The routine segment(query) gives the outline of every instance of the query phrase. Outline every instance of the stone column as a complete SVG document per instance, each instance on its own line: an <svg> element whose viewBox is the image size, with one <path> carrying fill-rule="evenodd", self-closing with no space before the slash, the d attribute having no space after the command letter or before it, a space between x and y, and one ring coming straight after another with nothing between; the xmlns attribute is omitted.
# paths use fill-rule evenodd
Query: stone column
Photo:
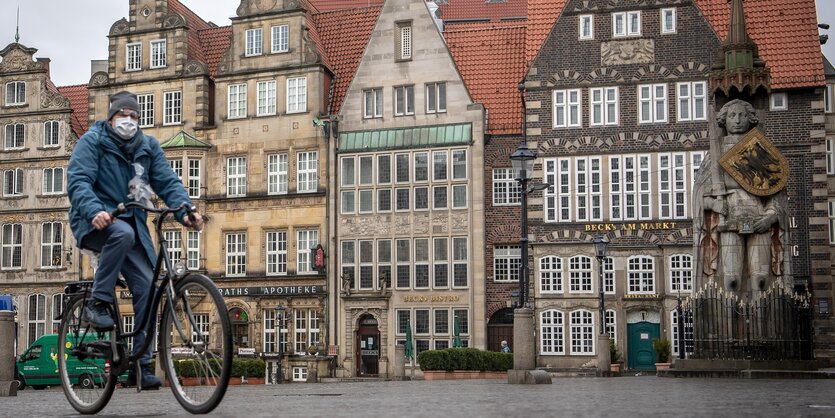
<svg viewBox="0 0 835 418"><path fill-rule="evenodd" d="M610 369L611 360L610 356L611 354L609 348L610 348L609 335L607 334L599 334L597 337L597 366L598 372L608 372Z"/></svg>
<svg viewBox="0 0 835 418"><path fill-rule="evenodd" d="M393 377L394 380L404 380L405 376L405 346L401 344L395 346L394 370Z"/></svg>
<svg viewBox="0 0 835 418"><path fill-rule="evenodd" d="M514 323L513 328L514 334L512 350L514 357L514 370L534 370L536 365L535 352L535 341L533 315L533 310L529 308L519 308L514 311Z"/></svg>
<svg viewBox="0 0 835 418"><path fill-rule="evenodd" d="M14 380L15 376L15 368L16 354L14 351L14 334L15 328L14 315L14 311L0 311L0 341L4 341L0 346L0 397L5 396L16 396L17 388L17 382Z"/></svg>

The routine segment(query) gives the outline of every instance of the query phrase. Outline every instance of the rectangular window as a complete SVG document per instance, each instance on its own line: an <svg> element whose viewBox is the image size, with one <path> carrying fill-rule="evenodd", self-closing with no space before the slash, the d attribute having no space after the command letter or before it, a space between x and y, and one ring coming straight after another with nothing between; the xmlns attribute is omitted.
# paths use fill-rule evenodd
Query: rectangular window
<svg viewBox="0 0 835 418"><path fill-rule="evenodd" d="M409 166L410 162L410 158L409 154L398 154L395 156L396 162L396 176L395 181L398 183L406 183L410 182L410 171Z"/></svg>
<svg viewBox="0 0 835 418"><path fill-rule="evenodd" d="M52 328L52 333L58 333L59 331L60 320L63 312L63 293L62 293L52 295L52 311L51 318L53 319Z"/></svg>
<svg viewBox="0 0 835 418"><path fill-rule="evenodd" d="M398 36L396 44L396 51L398 60L408 60L412 58L412 31L411 22L396 22Z"/></svg>
<svg viewBox="0 0 835 418"><path fill-rule="evenodd" d="M360 264L359 281L360 289L374 289L374 242L374 241L369 240L359 241L359 260Z"/></svg>
<svg viewBox="0 0 835 418"><path fill-rule="evenodd" d="M257 83L257 116L262 116L275 115L277 111L276 102L276 80L271 80L269 81L262 81Z"/></svg>
<svg viewBox="0 0 835 418"><path fill-rule="evenodd" d="M297 274L312 273L316 273L311 269L310 250L313 249L319 243L318 238L318 230L300 230L297 234Z"/></svg>
<svg viewBox="0 0 835 418"><path fill-rule="evenodd" d="M271 45L271 53L281 53L289 51L289 25L282 25L272 26L271 29L272 40Z"/></svg>
<svg viewBox="0 0 835 418"><path fill-rule="evenodd" d="M783 92L773 92L770 96L770 110L775 111L787 110L788 106L787 101L787 93Z"/></svg>
<svg viewBox="0 0 835 418"><path fill-rule="evenodd" d="M667 123L667 84L655 84L653 85L639 85L638 88L639 103L638 110L639 115L638 119L639 123Z"/></svg>
<svg viewBox="0 0 835 418"><path fill-rule="evenodd" d="M687 170L686 154L680 153L673 154L662 154L658 155L659 173L659 218L664 219L683 219L688 216L687 209L687 182L685 177Z"/></svg>
<svg viewBox="0 0 835 418"><path fill-rule="evenodd" d="M463 180L467 179L467 154L466 150L452 150L452 180Z"/></svg>
<svg viewBox="0 0 835 418"><path fill-rule="evenodd" d="M246 157L231 157L227 159L227 197L239 197L246 196L247 190L247 164Z"/></svg>
<svg viewBox="0 0 835 418"><path fill-rule="evenodd" d="M448 238L435 238L433 244L433 263L433 287L436 289L443 289L449 287L449 271Z"/></svg>
<svg viewBox="0 0 835 418"><path fill-rule="evenodd" d="M347 281L349 288L353 289L356 285L356 265L356 242L351 240L346 240L341 242L341 252L340 256L341 262L341 268L342 280Z"/></svg>
<svg viewBox="0 0 835 418"><path fill-rule="evenodd" d="M571 90L557 90L553 91L554 110L553 119L555 128L560 127L566 128L577 127L581 127L582 113L582 94L580 89L573 89Z"/></svg>
<svg viewBox="0 0 835 418"><path fill-rule="evenodd" d="M378 280L386 283L387 288L391 288L391 281L392 273L391 268L392 255L391 240L377 240L377 258Z"/></svg>
<svg viewBox="0 0 835 418"><path fill-rule="evenodd" d="M669 34L676 33L676 8L664 8L660 10L661 30L661 34Z"/></svg>
<svg viewBox="0 0 835 418"><path fill-rule="evenodd" d="M57 147L59 144L59 133L60 123L57 121L48 121L44 123L44 134L43 147Z"/></svg>
<svg viewBox="0 0 835 418"><path fill-rule="evenodd" d="M693 344L694 340L694 334L693 315L683 315L684 317L683 335L685 342L685 353L689 354L693 354L694 350ZM671 313L671 322L672 350L672 354L677 357L679 354L679 316L677 311L673 310Z"/></svg>
<svg viewBox="0 0 835 418"><path fill-rule="evenodd" d="M590 117L590 125L594 126L611 125L617 125L619 117L618 87L607 87L605 88L593 88L589 90L591 114Z"/></svg>
<svg viewBox="0 0 835 418"><path fill-rule="evenodd" d="M142 69L141 60L142 51L142 47L141 43L130 43L126 45L126 71L136 71Z"/></svg>
<svg viewBox="0 0 835 418"><path fill-rule="evenodd" d="M64 168L48 168L43 170L43 192L45 195L60 194L64 193Z"/></svg>
<svg viewBox="0 0 835 418"><path fill-rule="evenodd" d="M2 224L2 258L0 266L4 269L18 269L22 267L22 224Z"/></svg>
<svg viewBox="0 0 835 418"><path fill-rule="evenodd" d="M149 127L153 126L155 122L154 103L154 94L143 94L137 95L138 102L140 111L139 126L142 127Z"/></svg>
<svg viewBox="0 0 835 418"><path fill-rule="evenodd" d="M564 314L556 310L546 310L540 312L540 349L542 354L559 355L565 354L564 333Z"/></svg>
<svg viewBox="0 0 835 418"><path fill-rule="evenodd" d="M41 268L57 268L62 266L63 225L59 222L47 222L42 225L41 238Z"/></svg>
<svg viewBox="0 0 835 418"><path fill-rule="evenodd" d="M692 256L679 254L669 257L670 285L671 292L691 292L693 289L692 266Z"/></svg>
<svg viewBox="0 0 835 418"><path fill-rule="evenodd" d="M182 234L180 230L170 230L163 232L164 237L167 242L167 246L168 254L169 258L172 263L176 263L182 260Z"/></svg>
<svg viewBox="0 0 835 418"><path fill-rule="evenodd" d="M835 175L835 138L831 137L827 137L825 142L826 146L825 152L826 158L826 169L828 175Z"/></svg>
<svg viewBox="0 0 835 418"><path fill-rule="evenodd" d="M606 310L604 320L605 318L605 331L609 336L611 340L615 343L617 342L617 331L616 312L613 310Z"/></svg>
<svg viewBox="0 0 835 418"><path fill-rule="evenodd" d="M261 28L247 29L245 33L246 39L246 45L245 56L252 56L261 55L263 49L262 30Z"/></svg>
<svg viewBox="0 0 835 418"><path fill-rule="evenodd" d="M436 83L430 83L426 84L426 113L439 113L446 112L446 82L438 82Z"/></svg>
<svg viewBox="0 0 835 418"><path fill-rule="evenodd" d="M194 271L200 269L200 232L189 230L187 233L186 252L187 256L187 269Z"/></svg>
<svg viewBox="0 0 835 418"><path fill-rule="evenodd" d="M288 154L272 154L267 156L268 186L268 194L272 195L281 194L287 194L288 190Z"/></svg>
<svg viewBox="0 0 835 418"><path fill-rule="evenodd" d="M448 153L445 151L434 151L433 154L433 181L443 181L447 180L448 176Z"/></svg>
<svg viewBox="0 0 835 418"><path fill-rule="evenodd" d="M377 184L391 184L391 155L386 154L382 154L377 156Z"/></svg>
<svg viewBox="0 0 835 418"><path fill-rule="evenodd" d="M359 156L359 185L364 186L369 186L373 184L373 163L374 159L373 156L368 155L364 156Z"/></svg>
<svg viewBox="0 0 835 418"><path fill-rule="evenodd" d="M579 310L570 313L570 335L571 341L570 350L572 355L590 355L594 354L594 322L592 313L585 310Z"/></svg>
<svg viewBox="0 0 835 418"><path fill-rule="evenodd" d="M38 294L29 295L28 302L28 318L29 326L28 330L29 344L33 343L45 333L46 311L46 299L44 295ZM46 347L41 348L45 351Z"/></svg>
<svg viewBox="0 0 835 418"><path fill-rule="evenodd" d="M447 186L434 186L433 189L433 209L444 209L448 207L448 190Z"/></svg>
<svg viewBox="0 0 835 418"><path fill-rule="evenodd" d="M630 11L628 12L620 12L612 14L612 21L613 35L614 37L637 36L641 35L641 11Z"/></svg>
<svg viewBox="0 0 835 418"><path fill-rule="evenodd" d="M382 108L383 104L382 97L382 88L363 89L364 107L363 118L378 118L382 117Z"/></svg>
<svg viewBox="0 0 835 418"><path fill-rule="evenodd" d="M612 257L605 257L603 260L603 281L604 293L609 294L615 294L615 278L614 261Z"/></svg>
<svg viewBox="0 0 835 418"><path fill-rule="evenodd" d="M428 288L430 283L429 264L429 240L425 238L416 238L414 241L414 261L415 271L414 288Z"/></svg>
<svg viewBox="0 0 835 418"><path fill-rule="evenodd" d="M829 230L829 245L835 245L835 199L830 199L828 202L828 208ZM4 248L4 255L5 253L5 246Z"/></svg>
<svg viewBox="0 0 835 418"><path fill-rule="evenodd" d="M590 257L582 256L576 256L569 259L569 293L592 293L592 260Z"/></svg>
<svg viewBox="0 0 835 418"><path fill-rule="evenodd" d="M408 86L398 86L394 87L394 116L413 115L414 113L414 85Z"/></svg>
<svg viewBox="0 0 835 418"><path fill-rule="evenodd" d="M5 106L22 105L26 103L26 86L25 82L21 81L14 81L6 83L5 88Z"/></svg>
<svg viewBox="0 0 835 418"><path fill-rule="evenodd" d="M25 143L25 125L21 123L15 124L7 124L5 127L5 139L4 144L6 150L16 149L20 149L24 147Z"/></svg>
<svg viewBox="0 0 835 418"><path fill-rule="evenodd" d="M520 203L521 195L521 188L518 182L514 179L513 170L510 168L493 168L493 174L492 193L494 206L517 205Z"/></svg>
<svg viewBox="0 0 835 418"><path fill-rule="evenodd" d="M391 189L377 189L377 212L390 212L392 203L391 200Z"/></svg>
<svg viewBox="0 0 835 418"><path fill-rule="evenodd" d="M318 191L318 155L317 151L309 151L307 152L301 152L297 153L297 193L314 193Z"/></svg>
<svg viewBox="0 0 835 418"><path fill-rule="evenodd" d="M468 287L468 265L469 261L468 256L468 241L466 237L453 237L452 242L453 268L453 288L463 288Z"/></svg>
<svg viewBox="0 0 835 418"><path fill-rule="evenodd" d="M233 84L228 87L228 116L230 119L239 118L243 118L247 116L247 86L244 82L243 84Z"/></svg>
<svg viewBox="0 0 835 418"><path fill-rule="evenodd" d="M628 294L655 294L654 269L654 263L653 258L644 256L629 257L627 270L628 284Z"/></svg>
<svg viewBox="0 0 835 418"><path fill-rule="evenodd" d="M517 283L519 280L521 261L521 250L519 246L496 246L494 249L493 264L494 282L501 282Z"/></svg>
<svg viewBox="0 0 835 418"><path fill-rule="evenodd" d="M163 39L161 40L150 41L151 51L151 68L162 68L167 66L167 41Z"/></svg>
<svg viewBox="0 0 835 418"><path fill-rule="evenodd" d="M179 179L182 181L183 179L183 162L180 158L175 160L170 160L168 161L171 168Z"/></svg>
<svg viewBox="0 0 835 418"><path fill-rule="evenodd" d="M355 174L356 172L355 157L343 157L341 160L341 186L346 187L352 187L356 185Z"/></svg>
<svg viewBox="0 0 835 418"><path fill-rule="evenodd" d="M707 109L706 82L689 82L677 83L677 105L678 121L703 121L707 119Z"/></svg>
<svg viewBox="0 0 835 418"><path fill-rule="evenodd" d="M187 191L190 198L199 198L201 195L201 160L197 159L188 159L188 178Z"/></svg>
<svg viewBox="0 0 835 418"><path fill-rule="evenodd" d="M307 112L307 102L306 77L298 77L296 78L291 78L287 79L287 113L292 113Z"/></svg>
<svg viewBox="0 0 835 418"><path fill-rule="evenodd" d="M559 201L559 221L571 221L571 189L572 185L571 180L571 165L569 159L558 159L559 173L558 177Z"/></svg>
<svg viewBox="0 0 835 418"><path fill-rule="evenodd" d="M593 19L593 15L581 15L578 17L579 25L579 40L587 40L594 39Z"/></svg>
<svg viewBox="0 0 835 418"><path fill-rule="evenodd" d="M4 171L3 180L3 196L6 197L19 196L23 194L23 170L19 168Z"/></svg>
<svg viewBox="0 0 835 418"><path fill-rule="evenodd" d="M415 309L415 317L414 330L415 334L421 335L430 333L429 309Z"/></svg>
<svg viewBox="0 0 835 418"><path fill-rule="evenodd" d="M468 185L452 185L452 209L462 209L468 207Z"/></svg>
<svg viewBox="0 0 835 418"><path fill-rule="evenodd" d="M229 276L244 276L246 273L246 233L242 232L238 232L234 233L227 233L225 242L226 246L226 274Z"/></svg>
<svg viewBox="0 0 835 418"><path fill-rule="evenodd" d="M163 124L166 125L178 124L182 123L182 92L179 91L164 92L164 119Z"/></svg>
<svg viewBox="0 0 835 418"><path fill-rule="evenodd" d="M824 107L825 113L831 113L835 112L835 107L832 102L835 101L835 85L831 84L827 84L824 91Z"/></svg>
<svg viewBox="0 0 835 418"><path fill-rule="evenodd" d="M445 335L450 333L449 318L449 310L445 309L434 309L434 333L437 334Z"/></svg>
<svg viewBox="0 0 835 418"><path fill-rule="evenodd" d="M396 188L395 191L396 206L395 209L397 211L406 211L410 210L410 188Z"/></svg>
<svg viewBox="0 0 835 418"><path fill-rule="evenodd" d="M287 231L271 231L266 233L266 273L269 275L283 275L287 274L287 263L288 255L287 250L288 246Z"/></svg>
<svg viewBox="0 0 835 418"><path fill-rule="evenodd" d="M428 187L414 187L414 210L425 210L429 208L429 191Z"/></svg>
<svg viewBox="0 0 835 418"><path fill-rule="evenodd" d="M540 293L546 294L561 293L563 292L563 261L561 258L553 256L547 256L539 259L539 281Z"/></svg>
<svg viewBox="0 0 835 418"><path fill-rule="evenodd" d="M395 241L396 260L397 264L396 269L396 288L406 289L411 287L411 268L410 261L411 257L410 248L410 239L399 239Z"/></svg>

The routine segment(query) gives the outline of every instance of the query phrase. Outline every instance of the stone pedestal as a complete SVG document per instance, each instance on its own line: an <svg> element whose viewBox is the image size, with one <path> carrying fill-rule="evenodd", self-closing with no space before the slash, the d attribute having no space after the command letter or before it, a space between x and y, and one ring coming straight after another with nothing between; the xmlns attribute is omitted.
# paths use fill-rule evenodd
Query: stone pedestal
<svg viewBox="0 0 835 418"><path fill-rule="evenodd" d="M535 326L533 318L533 310L529 308L519 308L514 311L514 335L512 348L514 361L514 365L513 369L508 371L508 384L552 384L550 373L543 370L536 370L536 354Z"/></svg>
<svg viewBox="0 0 835 418"><path fill-rule="evenodd" d="M610 370L611 358L611 354L609 349L610 345L610 340L608 334L602 334L597 336L597 365L598 371L602 372L606 372Z"/></svg>
<svg viewBox="0 0 835 418"><path fill-rule="evenodd" d="M0 311L0 341L4 341L0 345L0 396L16 396L17 388L18 384L15 380L15 364L16 356L14 350L14 331L15 327L13 311Z"/></svg>
<svg viewBox="0 0 835 418"><path fill-rule="evenodd" d="M398 344L395 348L395 356L394 363L393 380L404 380L405 376L405 346Z"/></svg>

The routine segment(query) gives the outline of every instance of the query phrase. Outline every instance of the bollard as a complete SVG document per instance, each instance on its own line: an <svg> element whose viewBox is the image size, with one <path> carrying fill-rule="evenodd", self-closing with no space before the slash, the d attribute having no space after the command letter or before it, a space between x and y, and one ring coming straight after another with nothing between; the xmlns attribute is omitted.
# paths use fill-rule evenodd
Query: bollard
<svg viewBox="0 0 835 418"><path fill-rule="evenodd" d="M0 397L5 396L16 396L18 382L14 380L15 376L15 368L16 354L14 351L14 330L15 332L14 311L0 311L0 341L5 342L0 345Z"/></svg>
<svg viewBox="0 0 835 418"><path fill-rule="evenodd" d="M397 344L395 348L394 372L393 374L394 380L405 380L405 346L401 344Z"/></svg>

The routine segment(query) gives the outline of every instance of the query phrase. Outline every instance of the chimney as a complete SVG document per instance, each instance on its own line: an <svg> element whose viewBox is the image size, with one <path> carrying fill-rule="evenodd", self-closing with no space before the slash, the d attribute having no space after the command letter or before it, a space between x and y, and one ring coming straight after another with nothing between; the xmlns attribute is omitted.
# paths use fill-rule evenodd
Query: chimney
<svg viewBox="0 0 835 418"><path fill-rule="evenodd" d="M50 64L51 60L48 58L36 58L36 61L41 64L42 68L46 71L46 74L49 79L50 75Z"/></svg>

